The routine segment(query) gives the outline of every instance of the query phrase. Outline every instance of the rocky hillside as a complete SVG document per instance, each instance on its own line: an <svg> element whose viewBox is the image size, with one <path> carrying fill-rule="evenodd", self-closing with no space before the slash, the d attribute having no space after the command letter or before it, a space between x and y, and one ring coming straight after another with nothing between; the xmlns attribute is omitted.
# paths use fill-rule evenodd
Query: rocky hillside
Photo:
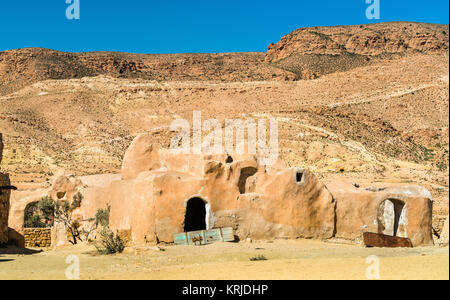
<svg viewBox="0 0 450 300"><path fill-rule="evenodd" d="M406 55L412 53L439 54L448 53L449 47L449 25L440 25L420 23L396 22L353 26L320 27L304 28L299 29L283 37L279 43L269 45L265 60L273 65L295 73L299 79L313 79L325 74L348 70L352 68L367 65L385 59L390 59L395 56Z"/></svg>
<svg viewBox="0 0 450 300"><path fill-rule="evenodd" d="M221 81L245 81L280 80L293 80L296 76L291 72L282 70L264 63L264 53L191 54L155 55L149 55L103 52L79 53L68 53L38 48L31 48L0 52L0 95L4 95L18 90L30 84L47 79L71 79L104 75L119 78L139 78L148 80L169 81L204 81L208 80Z"/></svg>
<svg viewBox="0 0 450 300"><path fill-rule="evenodd" d="M213 117L237 117L247 114L278 114L289 119L297 119L362 144L370 151L400 160L431 164L438 169L447 170L448 160L448 26L416 23L382 23L370 25L302 28L284 37L279 43L270 46L267 53L190 54L152 55L102 52L86 53L69 53L37 48L0 52L0 129L8 143L6 158L10 171L49 171L62 167L80 171L117 170L124 150L134 135L154 127L167 125L178 116L189 116L193 109L204 111ZM312 79L321 76L321 80L293 81L297 79ZM87 156L91 161L85 164Z"/></svg>
<svg viewBox="0 0 450 300"><path fill-rule="evenodd" d="M267 53L180 54L163 55L154 55L102 52L78 53L68 53L39 48L22 49L0 52L0 95L5 95L16 91L30 84L48 79L73 79L103 75L119 78L139 78L147 80L168 81L211 81L234 82L267 81L288 81L302 79L313 79L324 75L374 63L397 56L412 53L440 54L449 52L448 26L431 24L398 22L351 26L301 28L282 38L280 42L270 45Z"/></svg>

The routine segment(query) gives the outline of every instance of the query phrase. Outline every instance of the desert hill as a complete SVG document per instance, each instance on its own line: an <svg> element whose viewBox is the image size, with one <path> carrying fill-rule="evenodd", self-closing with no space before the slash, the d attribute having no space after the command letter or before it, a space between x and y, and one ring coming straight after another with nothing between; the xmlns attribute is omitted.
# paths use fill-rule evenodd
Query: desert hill
<svg viewBox="0 0 450 300"><path fill-rule="evenodd" d="M2 169L13 174L13 180L21 189L34 188L48 184L49 178L61 169L78 174L118 172L124 152L135 135L151 130L156 138L167 144L164 128L177 118L191 119L193 110L201 110L204 118L262 118L275 117L279 119L280 156L290 164L308 167L324 180L345 179L368 186L404 183L417 183L429 188L435 197L436 223L441 223L442 217L448 213L449 118L449 85L448 26L402 22L355 26L303 28L288 35L264 53L194 54L152 55L99 52L93 53L68 53L36 48L0 52L0 130L3 134L5 149Z"/></svg>
<svg viewBox="0 0 450 300"><path fill-rule="evenodd" d="M305 79L316 78L322 75L346 70L379 62L381 60L391 59L413 53L423 53L427 54L438 53L448 53L449 45L448 25L402 22L391 22L365 25L349 26L323 27L301 28L283 37L279 43L269 45L265 61L274 66L296 73L298 79Z"/></svg>
<svg viewBox="0 0 450 300"><path fill-rule="evenodd" d="M204 81L208 80L221 81L248 81L271 80L293 80L296 76L290 72L282 70L264 63L264 53L234 53L212 54L173 54L151 55L105 52L69 53L39 48L28 48L15 50L0 52L0 95L16 91L32 83L48 79L71 79L104 75L119 78L139 78L148 80L169 81Z"/></svg>

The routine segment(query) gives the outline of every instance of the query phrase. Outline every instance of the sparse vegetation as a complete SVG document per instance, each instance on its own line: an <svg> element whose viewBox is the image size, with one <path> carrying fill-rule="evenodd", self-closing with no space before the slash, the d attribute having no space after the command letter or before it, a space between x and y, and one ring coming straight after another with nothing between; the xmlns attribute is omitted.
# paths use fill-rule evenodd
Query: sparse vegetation
<svg viewBox="0 0 450 300"><path fill-rule="evenodd" d="M25 211L25 218L24 227L27 228L41 228L48 227L46 223L42 222L42 220L41 216L31 211L27 211L26 213Z"/></svg>
<svg viewBox="0 0 450 300"><path fill-rule="evenodd" d="M267 256L262 255L258 255L253 257L252 257L248 260L253 261L264 261L269 260L265 257Z"/></svg>
<svg viewBox="0 0 450 300"><path fill-rule="evenodd" d="M108 254L122 253L123 252L125 248L125 244L121 237L116 233L115 233L107 227L108 228L103 228L101 232L100 233L100 241L98 242L94 242L94 246L95 246L98 252L98 253L107 255Z"/></svg>
<svg viewBox="0 0 450 300"><path fill-rule="evenodd" d="M48 197L44 197L37 202L32 203L27 206L25 210L24 223L24 228L40 228L53 227L54 223L54 210L51 204L52 200Z"/></svg>
<svg viewBox="0 0 450 300"><path fill-rule="evenodd" d="M50 214L51 212L54 221L64 224L70 238L70 242L77 245L78 241L82 241L82 237L80 229L83 222L91 222L95 219L79 220L75 220L73 217L73 213L76 209L80 207L83 199L83 195L78 191L73 197L71 202L64 200L54 200L48 197L43 198L37 203L38 210L42 214Z"/></svg>
<svg viewBox="0 0 450 300"><path fill-rule="evenodd" d="M98 210L95 217L95 223L98 227L99 225L101 226L107 228L105 227L109 227L110 208L109 204L106 209L98 209Z"/></svg>
<svg viewBox="0 0 450 300"><path fill-rule="evenodd" d="M96 248L98 253L107 255L108 254L122 253L125 248L125 243L121 237L119 236L118 232L114 233L109 227L110 207L109 205L106 209L99 209L96 214L95 219L95 223L97 227L101 225L102 229L99 234L99 241L92 242Z"/></svg>

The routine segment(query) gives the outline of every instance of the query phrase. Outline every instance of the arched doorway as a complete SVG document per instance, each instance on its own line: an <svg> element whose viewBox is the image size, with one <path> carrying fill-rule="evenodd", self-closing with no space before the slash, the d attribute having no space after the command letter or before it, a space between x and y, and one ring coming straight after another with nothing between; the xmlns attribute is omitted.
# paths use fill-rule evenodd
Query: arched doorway
<svg viewBox="0 0 450 300"><path fill-rule="evenodd" d="M24 210L24 228L46 228L54 226L54 212L53 207L49 205L47 198L40 199L42 200L32 202L27 204Z"/></svg>
<svg viewBox="0 0 450 300"><path fill-rule="evenodd" d="M257 169L253 167L248 167L241 169L241 173L239 179L238 185L239 191L241 194L245 194L246 192L246 187L247 179L257 173Z"/></svg>
<svg viewBox="0 0 450 300"><path fill-rule="evenodd" d="M407 237L407 215L406 206L404 202L396 199L387 199L380 204L378 216L379 232L386 235L401 237Z"/></svg>
<svg viewBox="0 0 450 300"><path fill-rule="evenodd" d="M206 203L200 198L196 197L191 199L187 202L185 218L184 225L184 231L186 232L203 230L207 230L206 219Z"/></svg>

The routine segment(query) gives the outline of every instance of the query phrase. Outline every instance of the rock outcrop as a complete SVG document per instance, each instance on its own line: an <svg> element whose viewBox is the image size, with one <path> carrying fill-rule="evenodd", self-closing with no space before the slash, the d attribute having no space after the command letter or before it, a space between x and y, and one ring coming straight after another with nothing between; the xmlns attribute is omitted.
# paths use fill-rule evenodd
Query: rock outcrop
<svg viewBox="0 0 450 300"><path fill-rule="evenodd" d="M126 180L136 178L141 172L145 171L149 171L157 169L161 167L158 157L158 145L154 144L154 138L149 134L143 134L134 139L124 157L122 169L122 178Z"/></svg>

